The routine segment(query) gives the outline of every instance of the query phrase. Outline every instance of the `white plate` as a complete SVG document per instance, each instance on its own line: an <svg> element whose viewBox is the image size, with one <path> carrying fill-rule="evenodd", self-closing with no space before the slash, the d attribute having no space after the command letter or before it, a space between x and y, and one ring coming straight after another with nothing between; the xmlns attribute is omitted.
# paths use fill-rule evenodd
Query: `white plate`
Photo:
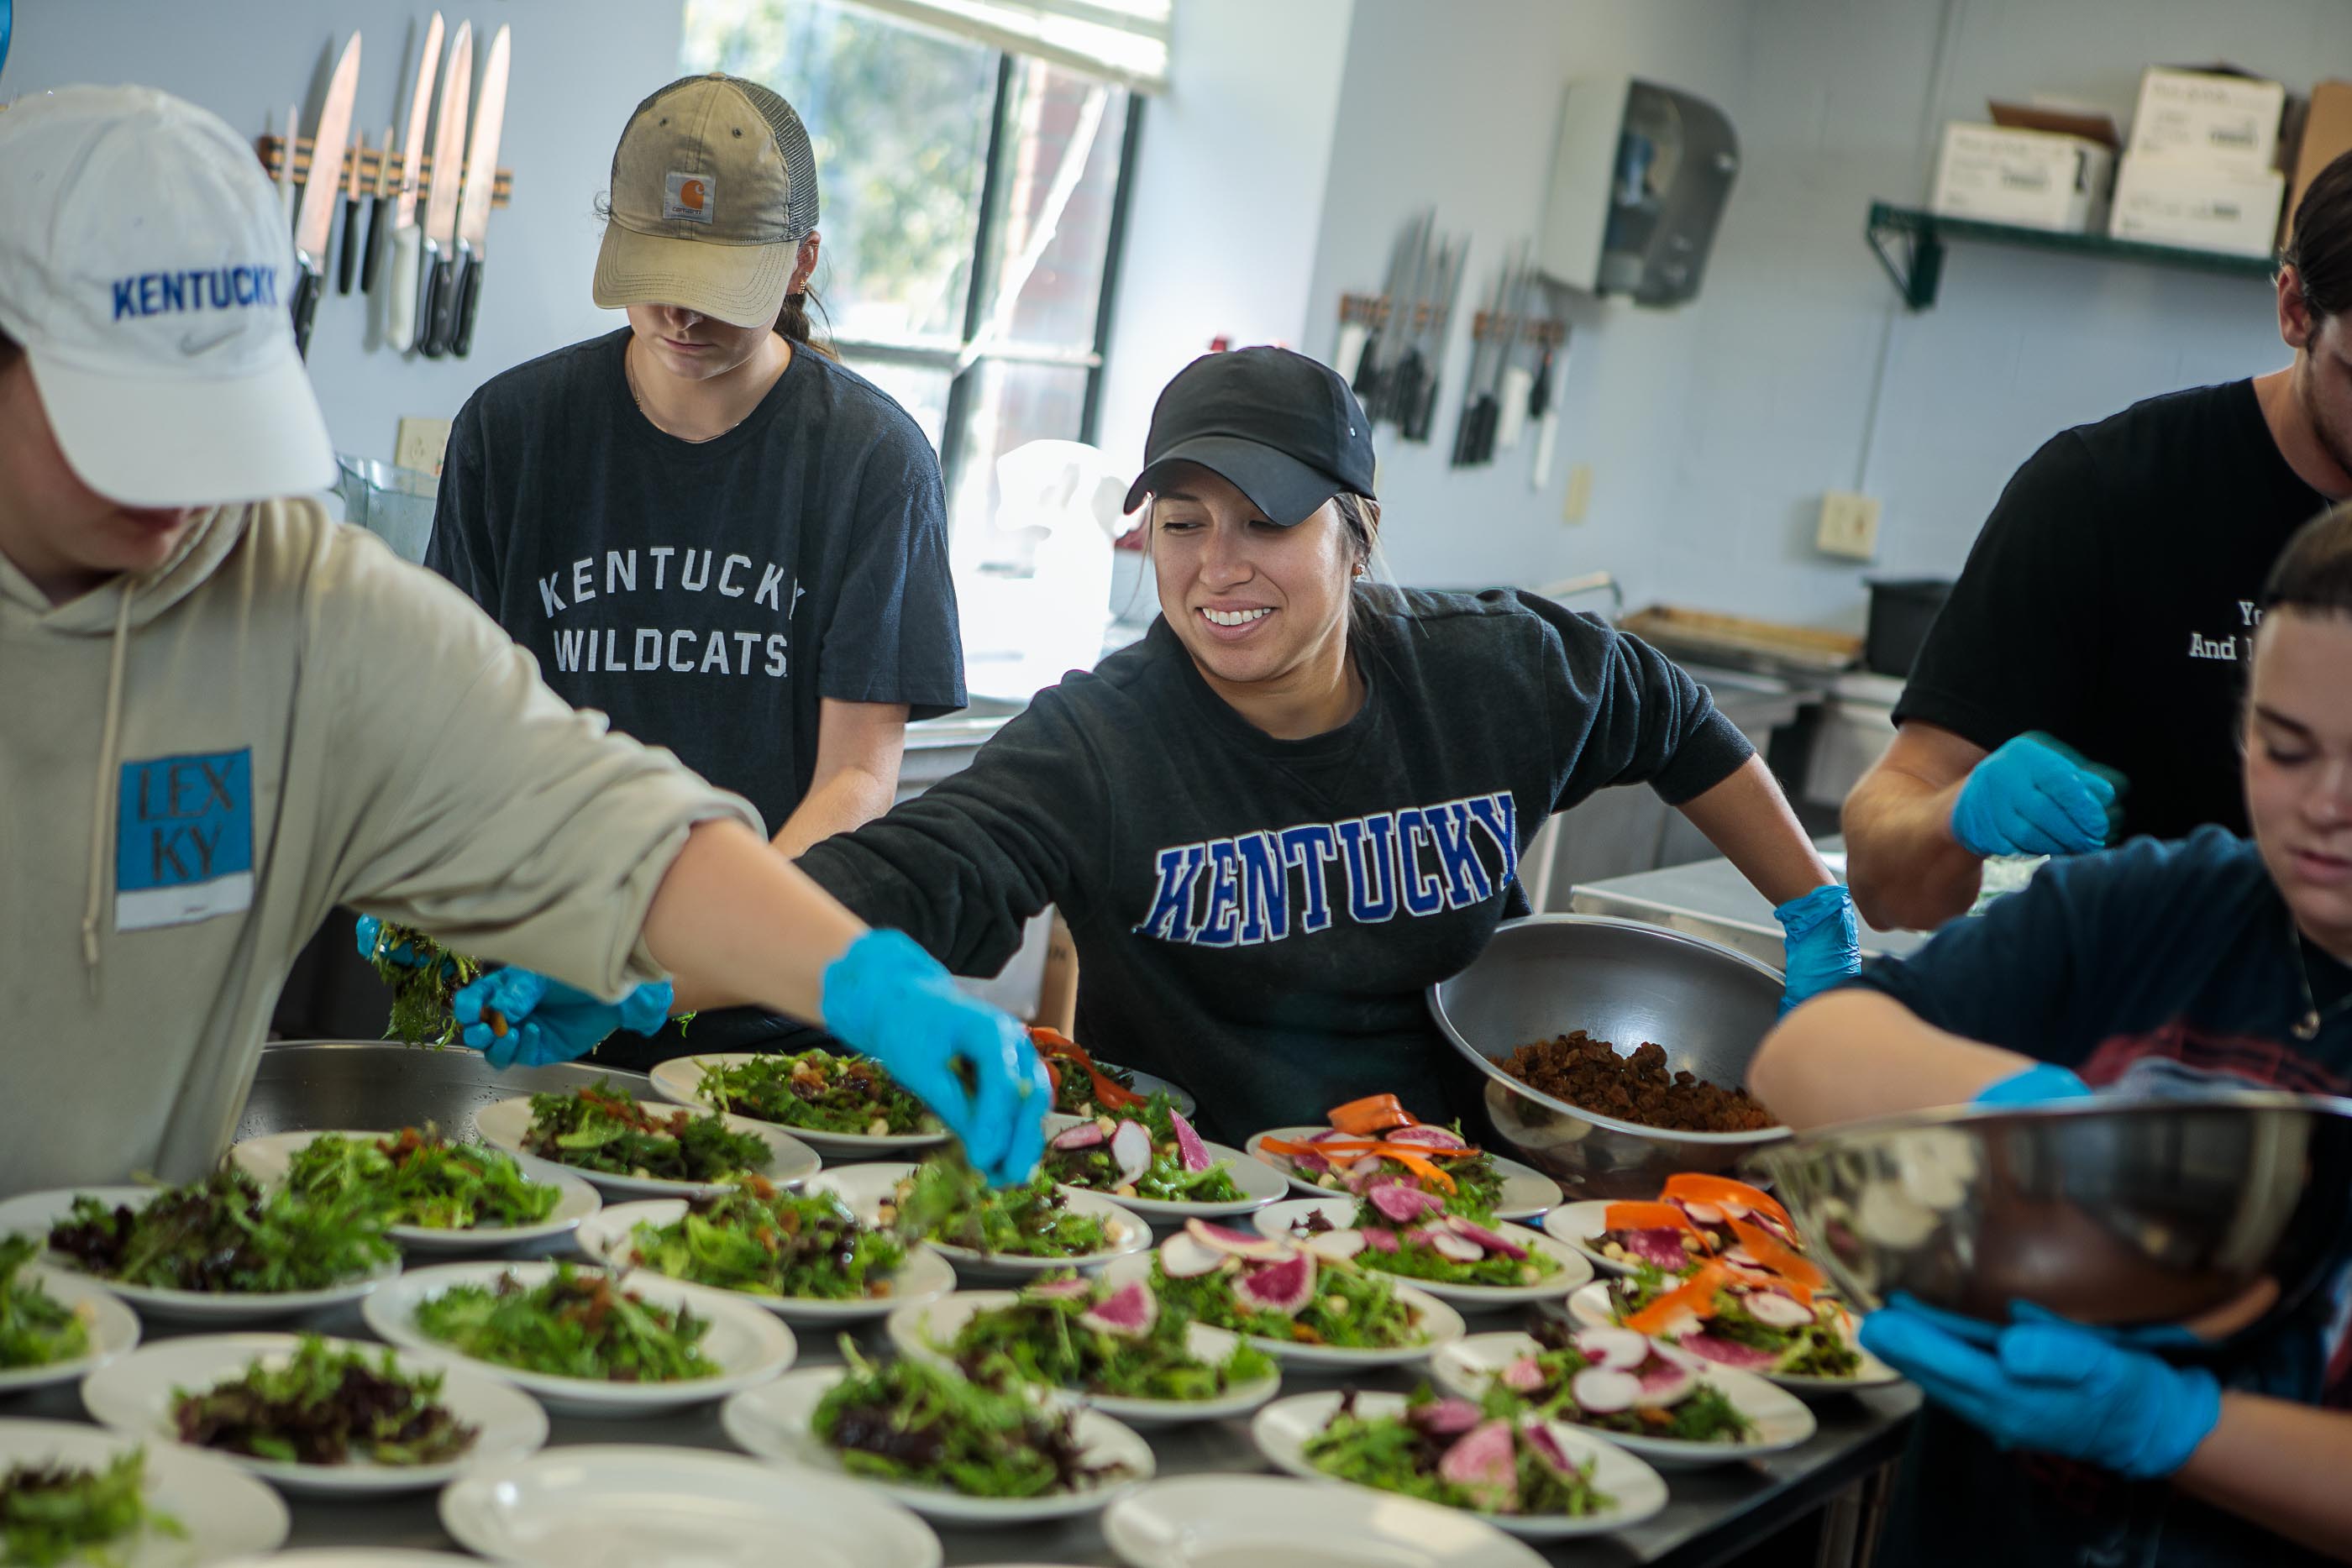
<svg viewBox="0 0 2352 1568"><path fill-rule="evenodd" d="M522 1458L545 1444L549 1429L546 1416L530 1397L510 1385L474 1372L446 1354L400 1352L403 1373L440 1371L445 1380L438 1400L479 1434L468 1452L441 1465L391 1466L362 1462L330 1466L274 1461L190 1445L190 1451L204 1453L268 1480L287 1491L330 1495L369 1495L436 1489L478 1464ZM196 1335L156 1343L91 1375L81 1386L82 1404L100 1424L152 1444L178 1444L173 1409L178 1390L203 1391L240 1376L256 1358L281 1365L290 1359L300 1341L292 1334ZM373 1364L381 1359L383 1346L330 1339L331 1349L358 1349Z"/></svg>
<svg viewBox="0 0 2352 1568"><path fill-rule="evenodd" d="M1464 1337L1465 1330L1462 1317L1453 1307L1395 1276L1384 1276L1394 1284L1398 1298L1415 1312L1425 1338L1412 1344L1388 1349L1359 1349L1305 1344L1251 1335L1244 1337L1289 1366L1347 1371L1407 1364L1426 1358L1438 1348ZM1119 1260L1105 1271L1104 1278L1116 1287L1138 1280L1149 1284L1153 1256L1148 1254Z"/></svg>
<svg viewBox="0 0 2352 1568"><path fill-rule="evenodd" d="M626 1384L530 1372L461 1354L422 1333L415 1321L418 1305L460 1285L491 1285L502 1275L512 1272L525 1288L534 1288L553 1276L557 1265L548 1262L477 1262L442 1265L405 1274L393 1288L368 1300L362 1312L370 1329L394 1345L435 1353L472 1370L526 1389L556 1413L616 1417L643 1416L699 1405L772 1379L792 1364L798 1346L790 1330L771 1314L720 1292L700 1291L642 1270L621 1277L623 1285L652 1303L672 1311L684 1306L712 1323L698 1345L722 1369L719 1375L675 1382Z"/></svg>
<svg viewBox="0 0 2352 1568"><path fill-rule="evenodd" d="M404 1549L359 1547L319 1549L240 1557L216 1564L213 1568L448 1568L454 1564L476 1563L479 1560L453 1554Z"/></svg>
<svg viewBox="0 0 2352 1568"><path fill-rule="evenodd" d="M780 1186L792 1186L803 1183L820 1169L823 1161L813 1148L778 1127L730 1114L721 1117L729 1130L754 1134L769 1146L768 1160L756 1172ZM627 1197L708 1196L725 1189L727 1182L689 1182L609 1174L550 1160L608 1194ZM530 1095L494 1102L474 1113L476 1135L483 1142L522 1157L530 1155L523 1142L531 1122ZM656 1101L655 1109L666 1109Z"/></svg>
<svg viewBox="0 0 2352 1568"><path fill-rule="evenodd" d="M1895 1369L1856 1345L1862 1363L1853 1377L1830 1377L1785 1374L1764 1370L1754 1375L1778 1385L1802 1394L1831 1394L1889 1385L1902 1380ZM1571 1320L1587 1326L1613 1326L1615 1322L1605 1281L1597 1281L1571 1292L1566 1303ZM1650 1336L1657 1343L1674 1347L1675 1341L1661 1336Z"/></svg>
<svg viewBox="0 0 2352 1568"><path fill-rule="evenodd" d="M945 1130L878 1135L838 1133L756 1118L744 1117L763 1125L778 1127L824 1155L849 1160L919 1156L924 1151L946 1144L951 1136ZM701 1110L716 1109L714 1103L702 1097L698 1086L705 1067L731 1068L765 1058L765 1053L729 1052L671 1059L656 1065L649 1072L650 1085L665 1101Z"/></svg>
<svg viewBox="0 0 2352 1568"><path fill-rule="evenodd" d="M1358 1258L1363 1269L1412 1286L1444 1301L1472 1311L1490 1311L1560 1297L1593 1279L1592 1268L1572 1249L1532 1228L1499 1221L1492 1228L1505 1238L1560 1265L1557 1270L1540 1281L1521 1286L1505 1287L1444 1282L1389 1272L1363 1260L1374 1256L1369 1250ZM1290 1228L1313 1213L1321 1212L1335 1228L1350 1227L1360 1200L1349 1197L1290 1199L1260 1211L1253 1219L1259 1233L1274 1239L1298 1241Z"/></svg>
<svg viewBox="0 0 2352 1568"><path fill-rule="evenodd" d="M362 1299L400 1271L396 1256L367 1274L330 1289L271 1293L194 1291L120 1283L81 1270L74 1260L52 1250L46 1258L55 1268L89 1281L152 1318L224 1322L265 1321ZM46 1239L51 1227L68 1214L77 1196L89 1195L110 1206L144 1207L158 1188L121 1186L53 1189L24 1195L0 1203L0 1235L26 1231Z"/></svg>
<svg viewBox="0 0 2352 1568"><path fill-rule="evenodd" d="M460 1544L496 1562L535 1568L580 1568L592 1564L719 1565L790 1563L795 1568L938 1568L943 1556L938 1538L919 1519L869 1492L725 1453L663 1446L563 1445L514 1464L475 1471L443 1492L438 1508L443 1524Z"/></svg>
<svg viewBox="0 0 2352 1568"><path fill-rule="evenodd" d="M1475 1516L1402 1496L1365 1491L1324 1479L1313 1483L1258 1476L1195 1475L1153 1482L1129 1494L1108 1509L1102 1524L1107 1542L1129 1568L1544 1568L1544 1558Z"/></svg>
<svg viewBox="0 0 2352 1568"><path fill-rule="evenodd" d="M80 1273L36 1262L26 1265L16 1276L20 1283L36 1285L48 1296L83 1318L91 1349L80 1357L38 1365L0 1370L0 1397L78 1378L134 1349L141 1341L141 1327L137 1315L96 1280Z"/></svg>
<svg viewBox="0 0 2352 1568"><path fill-rule="evenodd" d="M1118 1259L1136 1253L1150 1244L1151 1233L1145 1222L1118 1203L1093 1193L1064 1188L1071 1212L1096 1214L1104 1219L1111 1244L1103 1249L1070 1257L1044 1258L979 1252L971 1249L933 1241L926 1243L953 1264L959 1272L987 1278L1018 1277L1066 1268L1091 1272ZM832 1191L843 1198L862 1221L875 1224L881 1203L893 1198L898 1184L916 1168L912 1164L895 1162L857 1165L824 1172L808 1184L814 1189Z"/></svg>
<svg viewBox="0 0 2352 1568"><path fill-rule="evenodd" d="M524 1176L532 1185L552 1185L562 1193L556 1206L544 1220L520 1226L480 1225L461 1229L398 1223L390 1227L387 1234L406 1247L418 1251L457 1252L545 1240L563 1236L602 1207L596 1189L578 1175L530 1155L514 1155ZM231 1147L229 1158L265 1186L283 1183L293 1157L319 1137L331 1136L376 1142L395 1134L381 1131L344 1130L292 1132L248 1139Z"/></svg>
<svg viewBox="0 0 2352 1568"><path fill-rule="evenodd" d="M1598 1239L1605 1229L1605 1213L1617 1200L1601 1199L1570 1202L1549 1211L1542 1219L1543 1228L1549 1235L1569 1245L1589 1260L1597 1272L1615 1276L1630 1276L1633 1271L1631 1266L1606 1256L1599 1250Z"/></svg>
<svg viewBox="0 0 2352 1568"><path fill-rule="evenodd" d="M1562 1202L1565 1194L1556 1182L1531 1167L1488 1151L1488 1156L1503 1182L1495 1217L1507 1220L1528 1220ZM1296 1142L1331 1130L1323 1124L1271 1128L1253 1135L1245 1145L1245 1153L1284 1175L1291 1186L1303 1196L1326 1197L1350 1195L1315 1183L1296 1174L1287 1156L1263 1152L1261 1145L1267 1140Z"/></svg>
<svg viewBox="0 0 2352 1568"><path fill-rule="evenodd" d="M751 1454L821 1476L828 1496L837 1497L859 1488L877 1492L937 1522L970 1525L1005 1525L1035 1522L1091 1513L1155 1472L1152 1449L1136 1432L1112 1417L1082 1406L1076 1410L1075 1430L1083 1461L1095 1466L1121 1461L1131 1469L1130 1478L1090 1489L1036 1499L972 1498L940 1488L915 1486L849 1475L836 1452L811 1431L811 1419L822 1396L848 1373L845 1366L803 1368L772 1384L730 1398L721 1409L721 1425L730 1439Z"/></svg>
<svg viewBox="0 0 2352 1568"><path fill-rule="evenodd" d="M1655 1466L1685 1468L1745 1459L1797 1447L1815 1435L1816 1419L1801 1400L1760 1376L1677 1352L1669 1353L1697 1368L1703 1382L1719 1389L1757 1428L1758 1436L1748 1442L1703 1443L1591 1428L1593 1436L1649 1458ZM1534 1338L1519 1332L1475 1334L1440 1352L1432 1361L1431 1377L1444 1391L1478 1402L1495 1374L1539 1349Z"/></svg>
<svg viewBox="0 0 2352 1568"><path fill-rule="evenodd" d="M217 1458L163 1445L148 1444L145 1456L146 1500L152 1509L175 1518L187 1533L182 1540L150 1531L116 1547L121 1568L187 1568L273 1550L286 1540L290 1521L287 1507L270 1489ZM19 1464L61 1463L89 1469L100 1469L139 1443L122 1435L74 1422L41 1420L0 1420L0 1474Z"/></svg>
<svg viewBox="0 0 2352 1568"><path fill-rule="evenodd" d="M1117 1197L1114 1200L1134 1212L1154 1220L1178 1222L1192 1217L1212 1218L1246 1214L1283 1197L1290 1186L1286 1178L1271 1166L1222 1144L1205 1143L1211 1161L1224 1163L1243 1197L1237 1201L1206 1203L1179 1202L1126 1196ZM1089 1118L1056 1114L1046 1119L1047 1140ZM1063 1189L1073 1193L1093 1191L1064 1183Z"/></svg>
<svg viewBox="0 0 2352 1568"><path fill-rule="evenodd" d="M811 1324L842 1324L880 1317L905 1304L931 1301L956 1288L955 1270L926 1243L911 1249L906 1264L889 1279L887 1294L845 1300L782 1296L734 1291L685 1281L690 1288L760 1306L792 1322ZM677 1222L688 1209L684 1198L637 1201L607 1208L583 1225L575 1240L583 1254L620 1270L633 1269L631 1237L640 1222L661 1228Z"/></svg>
<svg viewBox="0 0 2352 1568"><path fill-rule="evenodd" d="M950 1359L933 1346L949 1343L976 1313L1009 1306L1019 1299L1016 1291L959 1291L929 1303L911 1303L892 1312L886 1324L890 1340L902 1354L948 1364ZM1194 1401L1157 1399L1096 1394L1072 1386L1065 1389L1072 1397L1117 1418L1140 1425L1162 1425L1238 1416L1259 1407L1279 1392L1279 1373L1237 1386L1217 1398ZM1204 1324L1188 1324L1187 1345L1196 1358L1213 1364L1222 1363L1240 1342L1240 1335Z"/></svg>
<svg viewBox="0 0 2352 1568"><path fill-rule="evenodd" d="M1593 1462L1592 1486L1611 1499L1611 1505L1586 1516L1493 1513L1465 1510L1507 1532L1527 1539L1549 1541L1615 1531L1656 1514L1667 1501L1667 1487L1656 1471L1640 1458L1584 1429L1553 1421L1548 1427L1573 1463ZM1263 1456L1276 1469L1303 1479L1334 1482L1369 1491L1380 1490L1319 1471L1303 1453L1303 1445L1328 1424L1348 1393L1329 1391L1290 1396L1266 1406L1253 1418L1250 1436ZM1408 1400L1404 1394L1353 1391L1356 1415L1370 1419L1402 1413Z"/></svg>

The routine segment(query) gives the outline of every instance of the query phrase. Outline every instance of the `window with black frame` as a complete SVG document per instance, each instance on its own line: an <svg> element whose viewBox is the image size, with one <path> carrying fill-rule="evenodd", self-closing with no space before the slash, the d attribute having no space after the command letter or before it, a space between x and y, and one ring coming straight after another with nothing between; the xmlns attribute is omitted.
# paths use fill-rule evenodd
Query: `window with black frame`
<svg viewBox="0 0 2352 1568"><path fill-rule="evenodd" d="M989 516L999 455L1041 437L1091 442L1140 98L1105 76L904 19L856 0L688 0L681 66L688 71L723 70L772 86L802 114L816 153L823 205L818 298L841 358L901 402L938 447L955 524Z"/></svg>

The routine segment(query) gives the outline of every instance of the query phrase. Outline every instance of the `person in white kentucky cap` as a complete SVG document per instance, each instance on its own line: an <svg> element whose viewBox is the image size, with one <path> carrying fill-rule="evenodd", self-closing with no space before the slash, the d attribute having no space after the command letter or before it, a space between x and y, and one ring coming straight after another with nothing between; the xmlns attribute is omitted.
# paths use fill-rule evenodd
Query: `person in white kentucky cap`
<svg viewBox="0 0 2352 1568"><path fill-rule="evenodd" d="M1049 1085L1017 1023L966 996L901 933L869 931L766 844L751 807L554 696L525 653L457 592L299 495L333 476L325 424L294 350L286 300L292 260L267 177L231 130L206 111L148 89L72 88L20 100L0 114L0 985L15 1040L0 1115L0 1191L200 1175L222 1154L254 1073L269 1013L295 954L338 902L363 908L528 970L540 991L529 1023L495 1040L478 1022L467 1036L500 1067L572 1056L618 1024L649 1030L669 1009L672 970L688 1005L758 1004L827 1028L928 1100L992 1176L1025 1176L1037 1160Z"/></svg>

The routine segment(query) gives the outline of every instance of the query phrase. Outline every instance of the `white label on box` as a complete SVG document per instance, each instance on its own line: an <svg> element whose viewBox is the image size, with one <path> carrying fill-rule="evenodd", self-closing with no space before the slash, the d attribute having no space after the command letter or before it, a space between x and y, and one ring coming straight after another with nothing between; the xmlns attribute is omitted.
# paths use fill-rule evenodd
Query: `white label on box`
<svg viewBox="0 0 2352 1568"><path fill-rule="evenodd" d="M2132 131L2132 154L2213 166L2233 166L2250 172L2267 169L2273 161L2286 91L2279 82L2152 68L2145 73Z"/></svg>

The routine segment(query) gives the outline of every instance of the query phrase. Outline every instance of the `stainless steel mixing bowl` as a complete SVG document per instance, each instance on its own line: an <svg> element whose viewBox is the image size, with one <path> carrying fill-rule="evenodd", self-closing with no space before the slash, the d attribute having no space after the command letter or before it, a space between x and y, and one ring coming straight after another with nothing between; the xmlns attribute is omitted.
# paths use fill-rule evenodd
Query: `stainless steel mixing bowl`
<svg viewBox="0 0 2352 1568"><path fill-rule="evenodd" d="M384 1041L312 1041L275 1042L265 1049L235 1136L238 1140L295 1130L389 1130L431 1123L451 1136L471 1136L473 1113L484 1105L520 1094L578 1088L604 1077L645 1099L654 1098L645 1075L574 1063L494 1071L479 1052L466 1049L434 1050Z"/></svg>
<svg viewBox="0 0 2352 1568"><path fill-rule="evenodd" d="M1783 982L1775 970L1731 950L1662 926L1600 916L1546 915L1504 923L1479 958L1463 972L1429 988L1429 1006L1442 1031L1486 1076L1485 1108L1509 1151L1559 1180L1570 1197L1654 1197L1664 1177L1681 1171L1717 1172L1789 1134L1782 1127L1733 1134L1669 1132L1600 1115L1530 1088L1497 1065L1517 1047L1581 1029L1628 1056L1644 1041L1663 1046L1671 1068L1727 1087L1739 1087L1761 1039L1776 1019Z"/></svg>
<svg viewBox="0 0 2352 1568"><path fill-rule="evenodd" d="M2252 1092L2194 1101L2102 1099L2014 1108L1961 1108L1826 1127L1755 1155L1830 1275L1854 1303L1870 1310L1898 1289L1937 1307L1994 1322L2006 1321L2011 1301L2027 1300L2079 1321L2099 1323L2176 1323L2219 1312L2216 1335L2299 1302L2346 1244L2352 1207L2352 1101Z"/></svg>

